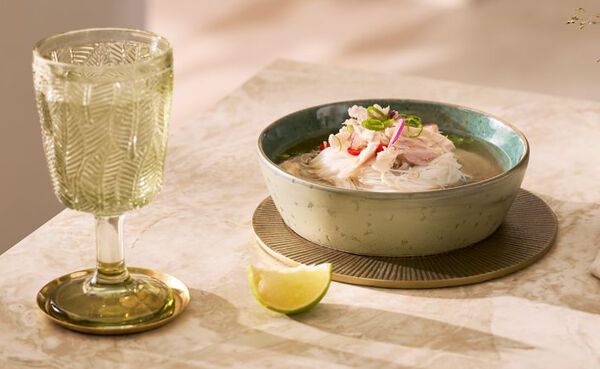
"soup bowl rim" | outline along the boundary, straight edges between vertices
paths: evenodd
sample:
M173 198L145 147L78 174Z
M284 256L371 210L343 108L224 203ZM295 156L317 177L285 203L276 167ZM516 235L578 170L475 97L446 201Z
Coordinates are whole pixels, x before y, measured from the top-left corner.
M331 102L308 107L290 113L277 119L262 130L257 141L259 158L272 170L278 175L282 176L292 182L309 188L353 196L383 198L400 198L431 197L451 195L473 189L478 189L499 182L527 165L530 152L530 146L526 137L518 128L502 119L483 111L461 105L430 100L416 99L374 98L366 98ZM524 151L517 163L501 173L486 179L454 187L421 191L402 192L396 191L375 191L343 188L315 182L290 174L270 159L263 149L263 142L267 132L282 121L294 115L334 105L349 104L358 105L379 100L397 103L427 104L444 106L474 113L493 119L506 126L516 133L524 144Z

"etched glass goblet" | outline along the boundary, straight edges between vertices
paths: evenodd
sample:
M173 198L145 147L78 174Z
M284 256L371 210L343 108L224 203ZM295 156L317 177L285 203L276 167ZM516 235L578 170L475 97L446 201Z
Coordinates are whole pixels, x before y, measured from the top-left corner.
M133 325L155 320L173 313L174 298L172 289L160 280L153 277L151 271L130 273L125 265L123 250L123 214L148 204L156 197L161 188L166 151L173 82L172 50L168 40L149 32L125 29L87 29L55 35L39 41L33 49L33 75L36 99L40 119L44 150L55 194L66 207L93 214L96 220L97 267L94 273L70 276L61 280L51 292L47 303L52 315L62 320L81 325L98 326Z

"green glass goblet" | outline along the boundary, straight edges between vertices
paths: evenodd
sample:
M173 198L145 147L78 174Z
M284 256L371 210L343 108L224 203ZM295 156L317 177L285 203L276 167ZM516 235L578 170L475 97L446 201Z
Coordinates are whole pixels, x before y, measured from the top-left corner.
M77 325L94 327L135 325L157 320L173 314L174 304L173 290L150 271L138 270L131 274L125 265L123 250L123 214L148 204L156 197L161 188L166 151L173 82L172 50L168 40L149 32L125 29L87 29L55 35L39 41L33 51L33 75L37 106L40 118L44 150L55 194L66 207L93 214L96 220L97 266L93 273L72 274L59 280L49 293L46 305L54 318Z

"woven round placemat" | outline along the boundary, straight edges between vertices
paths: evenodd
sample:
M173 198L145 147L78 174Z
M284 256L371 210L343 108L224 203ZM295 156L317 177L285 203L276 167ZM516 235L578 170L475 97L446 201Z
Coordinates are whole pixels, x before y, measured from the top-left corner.
M503 276L526 267L542 257L552 247L558 228L558 224L555 214L542 199L527 191L521 190L500 228L488 238L473 245L446 253L425 256L395 257L366 256L347 253L327 248L303 239L286 226L275 207L270 197L264 200L255 211L252 224L259 244L268 253L277 259L289 265L301 264L315 264L330 262L333 267L333 280L346 283L369 286L395 288L431 288L463 285L476 283Z

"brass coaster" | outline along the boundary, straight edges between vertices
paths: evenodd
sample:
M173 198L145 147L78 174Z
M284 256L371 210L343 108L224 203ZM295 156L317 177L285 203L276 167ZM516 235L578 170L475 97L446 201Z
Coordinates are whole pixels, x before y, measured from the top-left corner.
M93 274L96 269L90 269L74 272L60 277L48 283L38 292L37 299L38 306L45 314L49 318L54 322L62 326L75 331L92 334L103 335L118 335L136 333L145 331L159 327L171 321L181 314L190 302L190 294L186 285L178 279L170 275L143 268L128 267L129 272L133 274L140 274L150 276L160 280L173 290L175 301L174 311L171 315L158 318L154 320L138 324L107 326L99 326L81 325L75 324L69 321L62 320L61 317L54 315L49 307L48 300L52 290L61 282L71 279Z
M333 280L346 283L378 287L397 288L431 288L463 285L481 282L506 275L526 267L538 260L552 247L558 228L558 222L554 213L542 199L527 191L521 189L504 222L496 232L488 238L473 245L446 253L424 256L402 257L383 257L356 255L327 248L303 239L284 224L270 197L264 200L255 211L252 223L258 242L265 251L277 259L289 265L304 264L333 263Z

